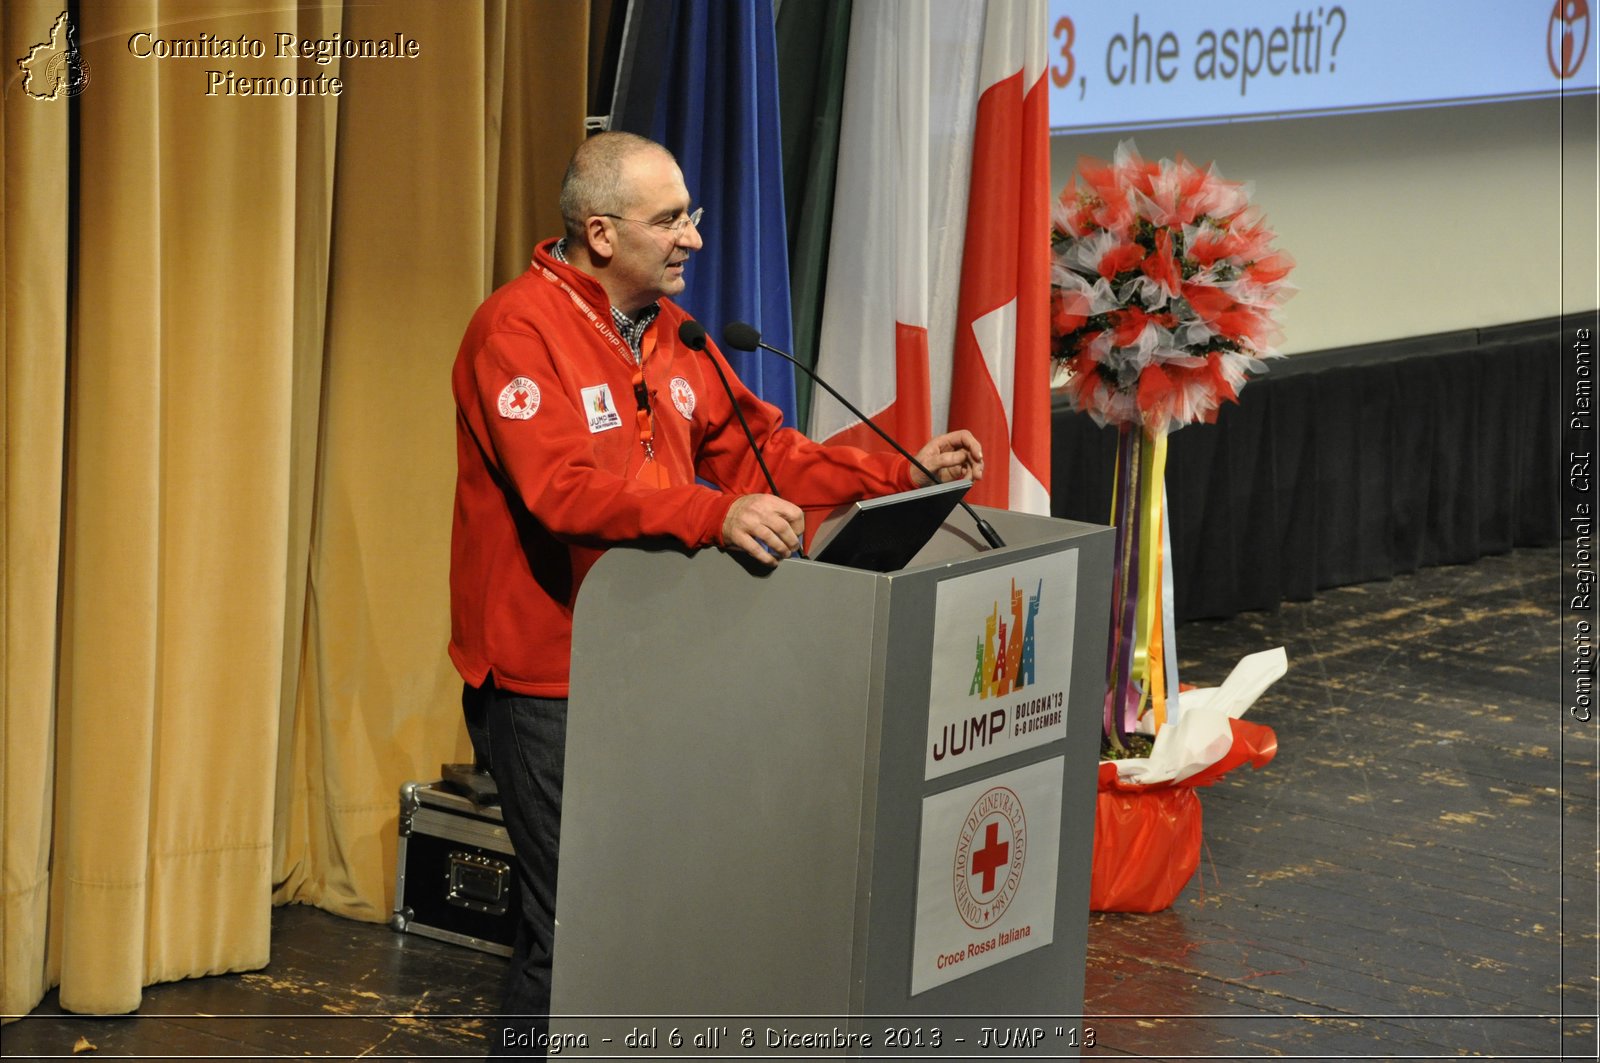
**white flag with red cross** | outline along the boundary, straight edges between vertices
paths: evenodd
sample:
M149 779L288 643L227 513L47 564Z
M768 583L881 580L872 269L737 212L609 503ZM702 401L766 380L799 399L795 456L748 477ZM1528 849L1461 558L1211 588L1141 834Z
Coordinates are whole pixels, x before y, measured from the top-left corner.
M852 18L827 288L817 369L890 433L913 450L946 425L974 430L984 447L986 475L969 497L980 503L1039 513L1048 513L1049 451L1048 331L1049 255L1048 115L1045 76L1046 12L1043 0L909 0L856 5ZM883 448L841 405L819 392L809 426L815 439Z

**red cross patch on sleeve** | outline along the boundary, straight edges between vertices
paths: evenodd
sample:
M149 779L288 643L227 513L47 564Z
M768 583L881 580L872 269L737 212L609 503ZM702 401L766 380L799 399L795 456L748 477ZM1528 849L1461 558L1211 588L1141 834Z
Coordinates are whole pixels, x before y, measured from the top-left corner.
M501 392L498 399L498 410L501 416L508 419L530 419L538 409L540 399L540 392L538 387L531 379L524 377L516 377Z
M675 406L686 420L692 420L696 404L696 396L689 382L683 376L676 376L671 379L669 386L670 395Z

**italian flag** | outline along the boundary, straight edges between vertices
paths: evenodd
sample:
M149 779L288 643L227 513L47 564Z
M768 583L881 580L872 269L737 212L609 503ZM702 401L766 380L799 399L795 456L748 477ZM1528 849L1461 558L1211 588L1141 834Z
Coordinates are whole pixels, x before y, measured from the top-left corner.
M1044 0L901 0L854 5L848 54L829 266L817 369L912 451L945 426L971 429L984 447L986 475L969 496L974 503L1048 514L1049 450L1049 177ZM812 437L878 450L884 446L843 408L819 392L811 416Z

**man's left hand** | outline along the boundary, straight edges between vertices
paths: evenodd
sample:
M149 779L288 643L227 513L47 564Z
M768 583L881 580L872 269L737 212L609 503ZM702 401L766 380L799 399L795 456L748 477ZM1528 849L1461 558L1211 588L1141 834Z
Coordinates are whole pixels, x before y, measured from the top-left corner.
M968 431L960 430L941 435L926 443L916 454L917 460L935 476L938 483L968 478L975 482L982 478L983 460L978 440ZM929 481L913 466L912 479L917 486L929 486Z

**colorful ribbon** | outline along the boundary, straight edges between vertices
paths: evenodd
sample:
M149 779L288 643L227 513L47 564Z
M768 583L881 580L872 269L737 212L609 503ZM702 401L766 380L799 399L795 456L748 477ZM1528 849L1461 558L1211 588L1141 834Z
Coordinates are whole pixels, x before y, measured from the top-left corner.
M1166 432L1150 435L1139 426L1123 425L1119 430L1111 522L1115 528L1111 615L1112 633L1108 650L1104 731L1114 750L1123 750L1139 719L1150 712L1154 731L1176 716L1177 669L1173 624L1170 534L1165 509Z

